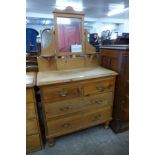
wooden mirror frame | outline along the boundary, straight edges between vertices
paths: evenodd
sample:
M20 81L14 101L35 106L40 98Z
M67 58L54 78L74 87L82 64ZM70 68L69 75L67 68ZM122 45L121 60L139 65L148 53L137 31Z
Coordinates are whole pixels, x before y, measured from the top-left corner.
M61 10L55 9L54 13L53 11L54 15L54 21L55 33L55 37L56 43L55 45L56 51L59 56L74 55L84 54L85 50L85 42L84 38L85 40L84 31L84 13L81 11L82 12L74 11L72 7L68 7L64 10ZM58 26L57 19L58 17L71 18L77 18L81 20L81 25L82 29L81 31L81 35L82 39L81 37L82 43L81 41L82 47L82 52L76 52L78 53L74 52L74 53L66 51L62 52L59 51L58 42Z

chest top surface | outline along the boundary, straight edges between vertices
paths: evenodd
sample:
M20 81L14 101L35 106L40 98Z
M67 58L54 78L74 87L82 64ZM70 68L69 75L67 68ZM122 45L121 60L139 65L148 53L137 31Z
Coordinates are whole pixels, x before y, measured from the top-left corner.
M67 82L69 82L83 80L94 78L104 77L109 76L116 76L117 74L117 73L111 70L101 67L98 67L94 68L82 68L78 69L64 70L52 71L38 72L37 77L37 86L52 84Z
M31 87L35 86L36 82L36 73L34 72L27 72L26 75L26 87Z

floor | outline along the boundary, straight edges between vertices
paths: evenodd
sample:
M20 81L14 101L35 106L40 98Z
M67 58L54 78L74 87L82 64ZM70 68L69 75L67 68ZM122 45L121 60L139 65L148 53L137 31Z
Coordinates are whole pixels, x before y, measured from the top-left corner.
M29 155L129 155L129 132L127 131L122 133L116 134L109 128L110 129L104 129L103 125L91 128L78 132L65 136L56 139L56 143L54 147L49 148L47 144L44 149L40 151L26 154Z

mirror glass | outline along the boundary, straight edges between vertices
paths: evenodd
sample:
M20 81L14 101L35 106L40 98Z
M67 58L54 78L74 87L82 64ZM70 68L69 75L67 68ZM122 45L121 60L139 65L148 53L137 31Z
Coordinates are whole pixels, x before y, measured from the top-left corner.
M42 31L41 38L41 44L42 48L46 48L50 45L51 39L51 33L52 33L51 29L45 29Z
M58 33L58 46L59 52L82 52L82 20L78 18L71 18L57 17Z

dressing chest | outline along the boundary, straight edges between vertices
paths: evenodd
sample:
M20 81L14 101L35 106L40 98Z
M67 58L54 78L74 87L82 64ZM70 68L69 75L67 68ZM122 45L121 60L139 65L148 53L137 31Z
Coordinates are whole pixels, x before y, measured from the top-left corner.
M46 137L50 145L53 145L53 138L69 133L73 132L90 127L96 125L105 123L107 127L109 123L112 119L113 99L114 95L115 83L115 77L117 73L107 69L100 67L94 68L85 68L60 71L50 71L38 72L37 79L37 84L40 88L42 103L44 114L45 129L46 133Z
M40 89L41 98L41 102L43 114L46 140L48 141L49 146L52 146L56 137L100 124L104 124L107 128L110 120L112 120L113 102L115 86L115 80L117 73L108 69L99 66L99 58L95 48L89 44L88 39L88 32L84 30L84 13L75 11L71 7L67 7L66 10L54 10L54 28L51 30L47 29L43 31L42 35L42 43L46 42L47 44L42 46L41 53L37 60L38 64L37 85Z
M26 148L27 152L38 150L42 148L42 143L40 130L38 118L38 114L36 104L35 94L34 91L34 87L36 83L36 73L32 72L27 72L26 75Z

